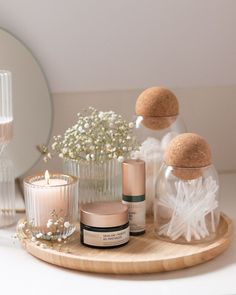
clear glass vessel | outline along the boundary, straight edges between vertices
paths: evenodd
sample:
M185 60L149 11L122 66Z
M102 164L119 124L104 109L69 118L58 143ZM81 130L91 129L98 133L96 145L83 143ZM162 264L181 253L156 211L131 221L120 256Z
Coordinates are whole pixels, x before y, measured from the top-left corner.
M79 204L88 203L98 201L107 201L120 200L122 199L121 176L122 171L121 168L121 163L118 162L116 158L102 163L89 162L81 163L71 160L64 161L64 172L77 177L78 179L78 186Z
M13 164L11 160L1 155L0 160L0 227L4 227L13 224L15 221L15 188L14 169Z
M58 174L54 174L50 175L50 181L46 180L44 174L26 177L24 181L24 187L26 211L27 221L27 225L34 237L49 240L57 240L65 239L72 234L75 230L78 219L78 205L77 182L77 178L68 175Z
M12 82L11 75L10 71L0 70L0 153L1 153L5 146L9 143L12 138L13 132L13 124L12 103Z
M165 117L149 117L137 116L135 120L136 134L138 141L140 145L140 150L132 154L132 157L138 159L145 161L146 165L146 198L147 214L153 214L153 204L155 196L155 183L157 174L162 164L163 158L164 153L170 141L176 136L181 133L186 132L186 128L184 123L180 115L175 116Z
M163 164L157 178L156 187L156 193L154 209L155 225L155 231L158 238L178 243L196 243L210 240L214 238L216 233L220 218L219 201L219 183L217 173L213 165L202 168L177 168Z

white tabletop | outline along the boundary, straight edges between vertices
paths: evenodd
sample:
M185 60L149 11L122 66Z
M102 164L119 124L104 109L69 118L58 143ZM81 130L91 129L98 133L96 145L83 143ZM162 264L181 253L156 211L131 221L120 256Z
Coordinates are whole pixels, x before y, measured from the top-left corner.
M154 294L158 295L165 294L202 294L236 294L236 238L234 238L230 248L220 256L211 261L204 264L183 270L160 274L133 276L104 275L90 274L64 269L48 264L33 257L24 251L21 247L18 242L14 242L13 236L15 231L14 227L4 229L0 229L0 294L16 294L21 293L25 295L32 294L64 294L68 295L79 294L113 294ZM221 184L221 206L223 211L236 222L236 198L235 194L236 190L236 174L225 174L220 176Z

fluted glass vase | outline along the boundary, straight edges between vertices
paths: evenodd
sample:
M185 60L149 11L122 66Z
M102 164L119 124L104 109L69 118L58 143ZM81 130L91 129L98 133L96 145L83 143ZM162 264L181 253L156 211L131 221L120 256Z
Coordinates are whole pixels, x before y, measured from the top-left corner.
M71 175L78 177L78 184L79 204L87 203L97 201L104 201L121 200L122 193L121 190L121 163L118 162L117 159L112 159L101 163L97 163L92 161L88 162L81 163L71 160L64 160L64 172Z
M15 188L14 169L13 164L11 160L1 155L0 160L0 227L4 227L13 224L15 221Z
M0 155L4 149L11 140L13 135L13 124L12 103L12 83L11 72L3 70L0 70Z

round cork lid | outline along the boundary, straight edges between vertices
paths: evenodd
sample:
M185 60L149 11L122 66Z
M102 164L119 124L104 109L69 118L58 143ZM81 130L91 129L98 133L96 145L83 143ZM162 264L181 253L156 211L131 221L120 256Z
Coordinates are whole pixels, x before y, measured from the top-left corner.
M143 117L142 122L141 122L144 127L154 130L162 130L169 127L170 126L174 123L177 117L178 116L173 116L169 117L170 116L166 117Z
M164 160L166 164L172 166L182 168L199 168L209 166L212 162L211 151L209 146L205 139L197 134L193 133L184 133L177 136L172 140L168 146L164 156Z
M165 88L161 87L152 87L145 90L141 93L137 99L135 108L136 114L140 116L151 117L165 117L174 116L178 115L179 111L179 106L178 101L175 95L169 90Z

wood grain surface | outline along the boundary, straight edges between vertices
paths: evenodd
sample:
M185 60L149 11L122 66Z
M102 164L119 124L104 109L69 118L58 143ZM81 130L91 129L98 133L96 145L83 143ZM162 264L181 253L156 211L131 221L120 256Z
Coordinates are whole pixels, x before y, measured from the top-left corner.
M171 243L157 239L154 232L154 227L151 221L148 221L146 234L138 237L131 237L130 242L125 246L113 249L97 249L89 248L81 244L79 238L79 232L76 232L68 243L62 246L60 250L52 249L48 248L44 249L27 239L22 241L23 247L32 255L42 260L55 265L71 269L88 272L116 274L136 274L153 273L169 271L181 269L193 266L210 260L217 256L227 249L231 241L233 234L233 225L231 220L222 212L219 227L216 237L214 241L191 245L187 245ZM18 227L18 232L23 230Z

